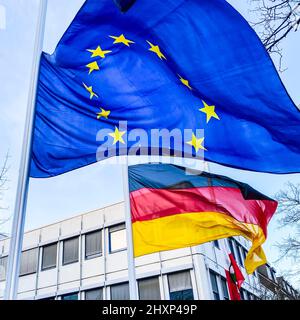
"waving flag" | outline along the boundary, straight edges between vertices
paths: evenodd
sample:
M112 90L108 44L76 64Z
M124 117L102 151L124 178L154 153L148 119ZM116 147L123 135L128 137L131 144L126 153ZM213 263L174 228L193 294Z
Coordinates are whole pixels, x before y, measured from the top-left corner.
M241 300L240 292L239 291L245 279L239 267L238 266L236 261L232 253L228 253L228 258L230 262L228 270L225 270L226 278L228 285L230 297L231 300Z
M185 168L167 164L143 164L129 167L129 179L131 210L133 227L133 237L135 257L155 252L191 246L218 239L232 236L241 235L252 241L252 247L249 251L245 261L245 267L248 273L252 273L258 266L266 263L266 257L261 247L267 236L267 226L277 207L277 202L267 197L245 184L226 177L207 173L194 171L187 173Z
M233 167L263 172L282 173L300 172L300 113L288 95L265 49L255 33L244 19L224 0L162 0L117 1L126 12L122 13L112 0L87 0L63 36L52 55L43 54L41 62L36 112L31 173L31 177L45 177L54 176L112 156L130 153L153 152L162 153L168 151L179 156L203 156L207 160ZM176 135L177 139L157 139L162 130Z

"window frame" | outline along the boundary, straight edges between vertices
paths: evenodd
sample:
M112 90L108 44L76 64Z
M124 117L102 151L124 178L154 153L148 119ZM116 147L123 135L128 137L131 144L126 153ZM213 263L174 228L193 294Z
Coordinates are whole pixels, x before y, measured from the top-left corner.
M127 281L123 282L111 284L109 289L110 293L110 300L117 301L123 301L125 300L113 299L112 296L112 288L114 288L118 286L125 285L129 286L128 287L128 297L130 300L130 292L129 283L130 282Z
M78 301L79 299L79 292L77 291L75 292L73 292L61 295L60 298L60 300L67 301ZM67 298L66 300L64 299L62 298L66 296L71 296L73 295L77 295L77 299L73 300L73 299L68 300Z
M62 240L62 266L69 265L69 264L78 263L80 259L80 255L79 251L80 247L80 236L73 236L75 237L67 238ZM77 256L77 260L76 261L64 262L65 245L65 242L68 241L75 239L76 237L78 240Z
M8 256L7 254L6 256L2 256L1 255L0 260L5 260L6 262L5 261L4 273L4 277L2 280L0 277L0 282L2 282L6 281L7 272Z
M222 290L223 300L231 300L230 297L228 285L228 283L225 277L224 277L220 275L219 277L220 277L221 288ZM224 291L224 285L226 286L226 290L227 296L225 296Z
M218 277L219 275L214 271L210 269L209 268L210 281L212 293L213 297L215 301L219 301L223 299L221 299L220 291L220 287L218 283ZM215 293L213 285L212 280L212 276L216 277L215 278L216 286L218 291L216 292ZM219 299L215 299L215 294L217 294Z
M55 242L42 246L41 265L41 271L45 271L57 268L58 263L58 259L57 255L58 251L58 247L59 243L58 242ZM55 245L56 243L56 252L55 265L47 267L43 267L44 255L44 251L45 247L49 247Z
M84 291L84 300L91 301L99 301L104 300L104 287L95 287L97 288L88 289ZM93 300L89 299L86 299L86 296L87 292L93 291L97 291L95 290L101 290L102 292L102 299Z
M21 252L20 262L19 271L19 277L21 277L31 275L37 273L39 268L39 247L35 247L33 248L27 249ZM22 257L23 253L30 251L32 250L36 250L36 260L35 271L31 271L26 273L21 273L22 261Z
M103 254L103 229L98 229L85 233L84 241L85 239L84 248L84 254L85 260L89 260L94 258L101 257ZM97 233L100 232L100 236L101 242L100 246L101 248L101 253L91 254L87 256L87 236Z
M127 250L127 240L126 227L125 223L120 223L120 224L109 226L108 231L108 238L109 250L109 254L111 254ZM121 230L125 230L126 242L124 247L120 249L112 250L111 241L111 234L115 232L121 231ZM112 227L113 228L121 227L122 226L124 227L119 229L119 230L111 231Z
M169 273L167 275L168 290L169 298L172 301L176 301L175 299L171 299L171 294L180 292L182 293L187 291L191 291L192 297L192 299L186 299L178 300L178 301L182 301L195 300L195 296L194 291L192 280L191 269L184 269L186 270L182 270ZM186 273L189 275L190 285L191 287L187 289L179 290L175 291L171 291L170 278L170 276L178 274L180 274L181 273Z
M143 281L151 280L152 279L156 279L158 284L158 287L159 299L156 299L157 301L162 300L162 296L161 292L159 276L150 276L152 277L141 278L137 280L138 292L139 300L141 300L140 295L141 290L140 287L140 283ZM147 299L141 299L144 301Z

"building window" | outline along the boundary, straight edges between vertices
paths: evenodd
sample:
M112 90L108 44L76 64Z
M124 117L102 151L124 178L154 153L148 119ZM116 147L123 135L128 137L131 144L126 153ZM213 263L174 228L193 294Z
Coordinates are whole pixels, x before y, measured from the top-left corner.
M159 281L158 277L150 277L152 278L142 279L138 281L139 295L139 299L142 300L161 300L160 289L159 285Z
M210 277L211 281L212 289L214 300L220 300L220 296L219 291L217 280L217 274L214 272L210 270L209 273L210 273Z
M194 299L191 281L190 271L185 271L183 272L178 272L173 274L169 274L168 277L169 286L170 300L192 300Z
M85 300L103 300L103 289L101 288L95 288L97 289L93 289L85 291Z
M218 240L214 240L213 242L214 246L215 247L219 249L220 249L219 242Z
M126 231L125 224L122 224L112 227L109 228L109 249L110 253L122 250L125 250L127 246L126 233Z
M230 250L230 251L232 254L235 260L236 260L235 252L234 247L234 242L233 238L228 238L228 243Z
M42 262L42 270L46 270L51 268L55 268L56 267L57 257L57 243L55 243L53 244L47 245L43 247Z
M110 288L111 296L111 300L128 300L130 299L129 294L129 286L128 282L126 283L125 283L113 285Z
M248 300L252 299L250 297L250 293L246 290L242 288L241 287L240 292L241 300Z
M228 291L227 282L225 278L221 277L221 282L223 295L223 299L225 300L229 300L229 295Z
M68 239L63 241L63 265L78 262L79 246L79 237L73 237L75 238Z
M61 300L78 300L78 293L73 293L69 294L63 295L61 297Z
M102 253L102 234L101 230L96 231L92 232L91 232L85 235L85 258L88 259L97 257L101 255Z
M239 265L242 266L243 266L243 261L241 253L241 247L236 241L237 256Z
M0 281L4 281L6 278L7 262L8 258L7 256L5 257L1 257L0 260Z
M24 275L35 273L37 271L38 259L38 248L34 248L34 249L27 250L22 252L21 258L20 273L21 276Z

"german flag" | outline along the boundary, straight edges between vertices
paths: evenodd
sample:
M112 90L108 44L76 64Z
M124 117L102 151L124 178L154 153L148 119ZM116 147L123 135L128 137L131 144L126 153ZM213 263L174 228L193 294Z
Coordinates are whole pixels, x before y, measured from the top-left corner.
M134 253L136 257L156 252L192 246L222 238L241 235L253 242L245 261L245 266L248 273L252 273L256 268L267 261L261 245L265 242L267 235L267 226L277 207L277 202L260 193L245 183L239 182L227 177L198 171L190 170L186 168L168 164L143 164L129 167L129 180L131 211L133 227Z

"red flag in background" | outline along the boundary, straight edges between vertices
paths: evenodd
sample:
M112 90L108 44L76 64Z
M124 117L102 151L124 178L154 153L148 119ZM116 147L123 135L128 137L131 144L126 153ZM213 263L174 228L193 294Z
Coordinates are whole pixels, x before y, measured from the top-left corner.
M242 284L244 281L244 277L235 260L232 254L233 253L229 253L230 265L228 270L225 270L226 274L226 279L227 279L230 297L231 300L241 300L241 298L239 290L241 288Z

